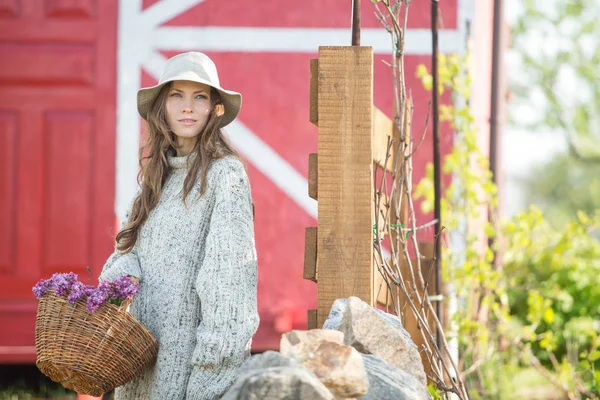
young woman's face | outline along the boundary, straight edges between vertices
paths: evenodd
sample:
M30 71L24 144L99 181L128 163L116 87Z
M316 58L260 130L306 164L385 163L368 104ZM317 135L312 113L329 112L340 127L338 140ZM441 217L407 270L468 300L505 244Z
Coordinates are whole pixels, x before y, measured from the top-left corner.
M184 147L178 151L178 155L184 155L189 153L192 149L197 136L201 133L207 122L211 109L210 86L200 83L189 81L174 81L168 91L166 105L166 112L167 122L173 133L177 136L178 144Z

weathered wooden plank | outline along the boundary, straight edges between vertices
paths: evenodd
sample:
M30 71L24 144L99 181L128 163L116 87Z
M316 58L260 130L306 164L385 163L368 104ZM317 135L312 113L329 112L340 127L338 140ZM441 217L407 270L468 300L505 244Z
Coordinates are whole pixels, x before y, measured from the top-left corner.
M312 199L318 200L318 154L316 153L309 154L308 175L308 191L309 197L314 198Z
M374 280L375 284L374 290L377 304L385 307L386 306L390 307L387 311L393 314L393 300L391 296L398 292L396 288L393 284L391 287L391 291L387 286L380 272L375 270L374 274L375 274Z
M412 121L412 99L407 97L404 110L404 133L406 136L405 140L412 135L411 131ZM407 226L408 220L408 212L409 208L408 203L408 198L404 187L402 195L403 197L401 204L400 216L401 220L400 222ZM400 133L396 129L395 134L399 142L401 140ZM413 146L418 146L420 138L413 141ZM405 157L410 155L407 150ZM414 152L416 148L412 148L411 151Z
M388 137L390 141L394 136L395 130L396 132L394 121L381 111L377 107L373 106L373 130L372 134L373 140L373 161L380 167L389 172L393 172L393 156L394 150L397 146L397 142L392 144L390 151L391 156L385 166L388 142Z
M315 329L317 329L317 309L309 309L308 312L308 321L307 326L308 330Z
M393 313L393 301L399 302L400 307L408 307L405 297L401 290L395 285L391 284L391 290L387 286L380 272L375 270L375 293L377 305L385 306L389 306L388 312ZM410 285L410 272L404 256L401 253L400 258L400 265L401 273L407 287ZM430 279L429 275L431 260L428 254L421 254L426 258L421 260L421 269L424 279ZM425 242L420 242L419 245L422 251L429 251L429 243ZM413 258L411 261L413 267L416 271L417 264L417 260ZM432 290L430 286L435 283L428 283L428 291ZM423 295L423 287L420 287L419 292ZM405 312L408 312L408 308L404 308ZM391 265L391 260L387 262Z
M319 131L318 140L318 197L319 233L317 243L318 285L317 322L320 326L327 317L334 300L355 295L372 306L373 302L373 248L372 244L373 206L372 102L373 96L373 51L371 47L355 47L319 47L318 80Z
M305 242L304 265L303 275L304 279L310 280L317 283L317 247L318 227L307 227L305 230Z
M382 306L389 305L388 312L394 313L392 306L392 295L398 303L399 307L403 314L402 322L415 344L420 348L426 343L422 336L419 323L408 303L407 299L398 286L393 286L390 292L384 282L379 292L379 286L383 280L379 272L375 273L377 303ZM425 296L435 296L435 285L436 275L432 269L434 268L433 259L433 243L421 241L419 243L420 254L424 257L421 261L421 273L425 282L425 287L419 284L418 277L416 280L416 287L422 299ZM416 305L418 306L416 297L410 288L411 284L411 277L409 268L404 256L400 255L400 270L406 286ZM426 318L434 336L435 334L435 326L434 317L425 309ZM422 359L426 373L431 373L431 367L427 358L423 352ZM411 259L411 263L416 275L417 265L417 259ZM442 305L447 316L447 301ZM443 321L444 325L447 326L447 321Z
M310 59L310 96L309 94L310 101L310 115L309 119L312 124L318 125L318 67L319 59Z
M417 279L417 289L421 297L435 295L435 282L436 276L432 268L434 268L433 259L433 243L429 242L419 242L420 253L426 258L421 260L421 273L425 282L426 288L418 284ZM414 314L409 308L406 297L400 293L400 308L405 309L403 321L404 326L407 330L416 345L420 348L426 343L420 331L420 324ZM401 267L402 274L407 284L410 278L410 273L407 262L402 262ZM434 336L436 335L434 317L426 311L428 324L431 329ZM422 353L422 360L426 373L431 373L431 366L426 356ZM416 274L417 264L417 260L413 259L411 262Z

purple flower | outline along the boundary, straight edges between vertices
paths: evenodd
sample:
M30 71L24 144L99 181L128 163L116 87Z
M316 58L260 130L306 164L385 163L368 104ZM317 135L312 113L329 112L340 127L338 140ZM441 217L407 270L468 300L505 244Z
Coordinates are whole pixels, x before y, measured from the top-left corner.
M92 291L87 300L87 309L91 312L95 311L104 304L109 303L120 306L125 299L133 297L139 290L139 285L134 284L130 278L126 276L112 281L102 281L95 290Z
M39 299L52 287L53 283L51 279L47 279L45 280L41 280L34 286L32 290L37 299Z
M140 288L139 284L135 284L131 278L127 276L123 276L123 277L119 279L114 281L114 290L115 298L122 299L128 299L132 297L139 292Z
M74 283L77 282L78 277L75 273L71 272L72 273L63 274L57 273L53 275L51 279L53 283L52 287L57 295L62 296L67 296L69 293Z
M92 291L87 300L87 307L88 311L93 312L97 310L101 305L105 304L108 298L107 295L108 294L106 288L101 285L105 282L101 282L100 286Z
M101 281L97 288L79 282L76 273L56 273L49 279L41 280L34 286L32 291L39 300L48 290L53 289L56 295L66 297L69 303L74 304L78 301L82 300L86 302L87 309L91 312L95 311L104 304L109 303L120 306L125 299L129 299L139 292L140 288L139 285L134 283L130 277L124 276L118 279L111 281Z
M74 304L78 301L87 299L94 290L94 286L86 285L80 282L75 282L72 287L67 299L69 303Z

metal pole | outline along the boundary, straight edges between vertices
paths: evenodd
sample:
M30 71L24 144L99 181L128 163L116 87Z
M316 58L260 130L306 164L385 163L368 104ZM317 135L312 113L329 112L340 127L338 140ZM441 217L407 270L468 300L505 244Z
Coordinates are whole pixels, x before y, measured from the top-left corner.
M500 92L501 78L500 74L501 70L502 56L502 30L503 0L494 0L493 35L492 47L491 96L490 125L490 145L489 149L490 169L492 173L493 182L497 185L499 183L497 174L498 170L498 138L501 118L499 117L500 105L502 98L502 93Z
M432 57L432 70L433 86L432 90L433 122L433 153L434 175L434 201L435 235L439 235L441 231L441 165L439 127L439 102L438 79L438 0L431 0L431 7ZM437 296L442 295L441 290L442 271L441 270L441 247L439 240L435 245L435 271L436 275L435 290ZM435 306L437 317L443 325L442 305L442 301L437 301ZM441 350L441 334L437 330L437 345Z
M502 207L501 195L502 197L501 184L499 173L499 157L500 153L499 140L502 130L503 92L502 94L503 80L503 74L502 70L503 58L503 15L504 11L503 0L494 0L493 32L492 47L491 91L490 114L490 124L489 167L492 174L492 179L498 189L499 209ZM498 269L501 262L501 256L497 251L492 250L494 255L494 267ZM488 245L493 250L494 243L494 238L488 238ZM489 215L489 221L493 223L493 215Z
M352 46L360 46L360 0L352 0L353 5L352 10Z

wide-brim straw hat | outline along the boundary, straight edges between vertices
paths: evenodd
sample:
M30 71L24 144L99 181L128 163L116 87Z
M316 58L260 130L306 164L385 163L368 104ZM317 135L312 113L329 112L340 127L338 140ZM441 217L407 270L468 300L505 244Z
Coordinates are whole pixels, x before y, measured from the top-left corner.
M158 84L154 86L140 89L137 94L137 106L139 114L142 118L147 119L147 115L154 103L162 87L169 82L180 80L186 80L205 84L211 86L220 93L224 107L224 114L220 123L219 127L224 127L233 121L237 116L241 108L242 100L242 95L237 92L225 89L220 86L219 79L216 67L213 61L205 54L198 52L185 52L177 55L167 60L162 73Z

